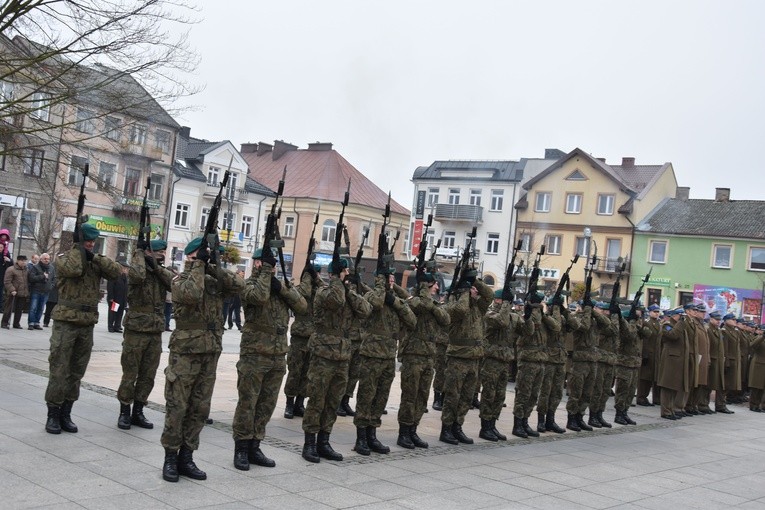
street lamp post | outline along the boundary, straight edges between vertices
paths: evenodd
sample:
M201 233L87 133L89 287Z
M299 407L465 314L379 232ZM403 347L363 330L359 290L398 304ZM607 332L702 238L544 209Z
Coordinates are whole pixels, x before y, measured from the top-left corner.
M16 251L17 256L21 254L23 234L24 221L24 217L26 209L25 208L27 197L27 193L25 191L22 199L21 216L20 214L19 224L18 247ZM15 206L17 203L19 197L16 197Z

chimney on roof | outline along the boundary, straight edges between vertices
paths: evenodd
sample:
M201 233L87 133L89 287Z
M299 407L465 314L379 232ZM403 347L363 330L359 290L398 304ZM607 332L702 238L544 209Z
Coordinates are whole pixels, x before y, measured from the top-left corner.
M251 143L247 142L249 143L244 143L240 144L240 152L241 154L252 153L257 153L258 148L258 144L256 143Z
M331 151L332 149L332 143L326 142L324 143L320 142L316 142L314 143L309 143L308 146L308 150L317 151Z
M676 190L675 198L679 200L687 201L689 198L690 191L690 187L677 187Z
M273 160L276 161L287 152L297 150L298 148L297 146L284 142L280 140L275 140L274 143L273 156Z
M715 202L730 202L730 188L716 188L715 195Z
M599 157L595 158L595 159L605 164L606 162L606 158L604 157Z
M622 167L625 168L631 168L635 166L635 158L633 157L623 157L622 160Z
M257 146L257 156L262 156L262 155L272 151L273 147L272 145L264 142L260 142Z
M189 140L190 136L190 130L191 128L187 126L182 126L179 131L179 136L187 140Z
M555 160L559 159L565 156L567 154L566 153L558 149L554 148L546 148L545 150L545 154L544 159L548 159Z

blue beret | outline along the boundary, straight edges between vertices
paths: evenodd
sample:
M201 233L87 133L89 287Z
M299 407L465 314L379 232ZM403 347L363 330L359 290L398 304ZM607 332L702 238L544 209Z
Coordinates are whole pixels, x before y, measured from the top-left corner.
M336 265L340 267L335 267L334 261L328 264L328 272L332 274L340 274L344 268L345 270L350 266L347 260L341 257Z
M156 251L165 250L167 247L167 243L165 240L159 239L155 239L150 241L150 247L152 251Z
M81 237L83 241L89 241L97 239L100 235L100 231L94 226L87 223L81 224L80 231Z
M706 307L703 303L699 303L695 306L695 310L697 311L706 313Z
M524 304L523 300L519 299L515 299L513 302L514 305L522 305Z
M202 243L203 238L201 236L194 239L190 242L187 245L184 250L184 254L188 256L189 255L194 252L198 250Z
M599 301L595 303L595 305L596 307L604 310L608 310L610 308L610 304L602 301Z
M696 304L692 302L688 302L690 303L686 303L683 307L685 310L692 309L696 309Z
M648 307L648 311L660 311L660 307L658 305L654 304L653 304Z

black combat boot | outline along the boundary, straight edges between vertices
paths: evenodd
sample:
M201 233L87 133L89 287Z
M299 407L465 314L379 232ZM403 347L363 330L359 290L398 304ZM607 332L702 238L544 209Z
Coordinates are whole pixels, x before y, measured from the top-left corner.
M626 421L628 425L636 425L636 422L630 417L629 416L627 411L624 411L623 413L623 417Z
M60 420L61 430L72 433L77 433L78 429L76 425L72 422L71 417L71 410L73 405L73 401L68 400L63 403L61 407L61 411Z
M294 417L303 417L305 412L304 401L304 397L299 395L295 397L295 401L293 413Z
M590 411L589 416L587 423L587 425L588 425L594 428L602 428L602 425L597 416L597 412ZM584 427L582 427L585 431ZM581 428L581 423L580 426Z
M370 450L367 441L366 427L357 427L357 437L355 445L353 449L355 451L359 454L365 456L370 456Z
M193 459L193 451L189 448L185 446L182 446L178 455L178 474L184 476L197 480L206 480L207 476L205 472L199 469L196 465Z
M265 456L260 447L261 440L253 439L249 441L248 448L248 459L249 463L264 467L275 467L276 464L275 461Z
M348 395L344 395L341 401L340 407L341 406L345 412L347 416L352 416L352 417L356 415L355 411L350 407L349 401L350 397Z
M376 436L376 427L372 426L368 426L366 429L367 435L367 443L371 451L381 454L387 454L390 452L390 448L379 441Z
M538 418L537 429L536 427L537 432L542 433L547 432L546 424L546 420L545 413L538 412Z
M242 439L244 440L235 440L235 445L234 458L233 462L236 469L246 471L250 470L250 463L248 457L248 452L250 440Z
M120 414L118 418L118 428L125 430L129 430L131 427L131 408L129 404L124 404L120 403Z
M596 415L597 418L602 427L608 428L612 428L612 424L606 421L603 416L603 411L599 411Z
M336 415L342 417L348 416L346 411L343 407L342 404L342 400L341 400L336 409Z
M288 396L286 402L284 414L284 418L288 419L292 419L294 416L294 410L295 398L293 397Z
M428 443L423 440L418 436L417 431L417 425L413 425L409 427L409 435L412 442L415 447L422 448L427 448L429 447Z
M340 453L335 451L332 447L329 442L330 434L324 431L319 431L317 439L317 452L320 457L328 460L337 461L342 461L344 457Z
M497 443L498 439L494 433L491 426L491 421L487 420L481 419L481 428L479 432L479 438Z
M586 431L591 431L594 429L590 426L584 421L583 414L580 413L576 415L577 423L578 426L581 430Z
M540 435L539 433L532 428L530 426L528 422L528 418L523 418L522 423L522 425L525 431L529 437L539 437Z
M548 411L546 415L545 427L547 431L553 432L559 434L565 433L565 430L556 424L555 419L555 411Z
M411 439L410 434L410 426L399 423L399 433L397 441L397 445L407 449L414 449L415 446Z
M452 432L452 425L448 425L442 422L442 427L440 435L439 440L448 444L457 445L459 442L455 437Z
M162 474L163 475L163 479L169 482L178 482L179 478L178 465L178 454L176 450L166 448Z
M318 463L320 462L320 458L317 452L316 441L316 435L311 433L305 432L305 440L302 452L302 457L309 462Z
M498 438L498 440L504 441L507 440L507 436L501 433L497 430L496 425L497 420L496 419L491 421L492 433L493 431L494 435Z
M452 424L452 432L454 436L460 443L467 444L473 444L474 440L466 436L463 430L461 425L456 422Z
M624 413L621 411L616 410L615 415L614 422L621 425L627 425L628 423L624 417Z
M141 428L148 429L153 429L154 426L153 423L146 419L143 410L145 404L140 402L134 402L131 418L131 423Z
M581 431L581 428L579 427L578 416L577 414L568 413L568 418L566 428L573 431L577 432Z
M523 438L528 438L528 434L527 434L523 425L523 419L518 417L514 416L514 424L512 432L512 435Z
M471 405L473 409L480 409L480 405L479 394L477 393L475 393L473 397L473 399Z
M442 393L437 391L434 391L434 398L432 406L432 409L437 411L441 411L442 409Z
M60 434L61 430L60 417L61 409L59 406L48 404L47 406L48 410L46 423L45 428L46 432L53 434Z

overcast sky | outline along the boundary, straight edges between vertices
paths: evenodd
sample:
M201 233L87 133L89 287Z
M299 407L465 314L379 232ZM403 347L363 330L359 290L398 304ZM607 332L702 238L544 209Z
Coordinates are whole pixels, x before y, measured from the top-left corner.
M500 1L462 0L408 1L224 0L201 2L200 23L191 27L190 40L202 58L195 79L206 88L190 101L199 108L177 120L192 127L192 136L235 143L281 140L306 148L308 142L330 142L347 160L406 207L411 208L413 189L410 179L415 168L442 159L512 159L543 156L545 147L570 151L576 147L618 165L623 155L635 157L637 164L673 163L680 186L691 186L691 198L714 198L714 187L731 187L733 199L765 199L762 172L765 108L765 1Z

